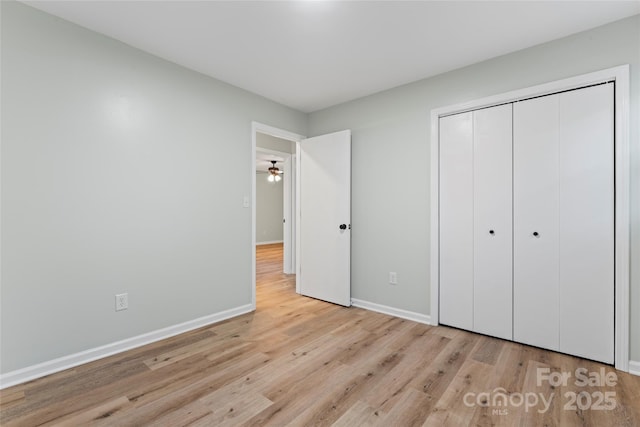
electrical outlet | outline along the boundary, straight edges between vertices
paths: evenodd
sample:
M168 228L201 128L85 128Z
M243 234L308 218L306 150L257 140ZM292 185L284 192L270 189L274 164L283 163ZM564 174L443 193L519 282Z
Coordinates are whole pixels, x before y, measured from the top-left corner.
M115 310L118 311L124 310L128 309L128 293L121 293L123 294L119 294L115 295Z
M397 285L397 273L395 272L389 272L389 283L393 285Z

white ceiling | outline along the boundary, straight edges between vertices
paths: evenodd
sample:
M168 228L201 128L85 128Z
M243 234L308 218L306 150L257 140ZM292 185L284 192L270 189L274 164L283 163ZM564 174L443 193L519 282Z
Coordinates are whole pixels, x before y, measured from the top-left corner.
M294 1L282 2L260 1L27 1L28 4L166 59L304 112L310 112L548 41L640 13L640 1L477 1Z

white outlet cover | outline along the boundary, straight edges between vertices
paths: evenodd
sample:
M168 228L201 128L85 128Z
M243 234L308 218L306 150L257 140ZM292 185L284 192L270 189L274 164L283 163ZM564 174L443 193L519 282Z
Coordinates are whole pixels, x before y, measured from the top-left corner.
M115 310L117 311L126 310L128 307L128 293L122 293L124 294L119 294L115 295Z

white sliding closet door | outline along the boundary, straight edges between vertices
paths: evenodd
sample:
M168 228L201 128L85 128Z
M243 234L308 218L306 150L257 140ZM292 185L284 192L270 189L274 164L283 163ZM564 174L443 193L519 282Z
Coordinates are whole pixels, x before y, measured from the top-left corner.
M440 261L440 323L507 339L512 339L512 154L512 108L509 104L446 117L440 120Z
M514 103L513 177L514 195L514 247L513 328L515 341L554 350L559 350L559 313L558 309L559 293L559 238L558 219L559 197L559 165L558 152L559 130L559 98L557 94Z
M474 167L474 248L473 331L506 339L512 339L512 149L512 104L509 104L473 111Z
M473 143L472 112L440 118L440 213L440 323L469 330L473 328L473 171Z
M614 143L613 84L605 84L560 94L560 143L559 150L560 166L559 197L560 247L560 291L559 298L560 332L560 351L612 364L614 359Z
M514 103L514 295L514 340L525 343L609 363L614 361L614 200L613 84L605 84Z
M615 146L614 83L608 82L439 118L439 321L443 324L611 364L615 361Z

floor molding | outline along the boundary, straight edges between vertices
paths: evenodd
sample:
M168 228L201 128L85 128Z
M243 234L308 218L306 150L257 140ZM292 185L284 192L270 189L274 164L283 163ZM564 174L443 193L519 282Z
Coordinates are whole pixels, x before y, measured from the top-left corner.
M375 303L352 298L351 302L353 306L401 318L414 321L421 323L430 325L431 321L430 316L419 313L409 311L396 308Z
M119 341L34 365L0 375L0 389L6 388L83 364L148 344L224 320L253 311L251 304L242 306L205 316L189 321Z
M629 360L629 373L635 375L640 376L640 361L637 361Z

